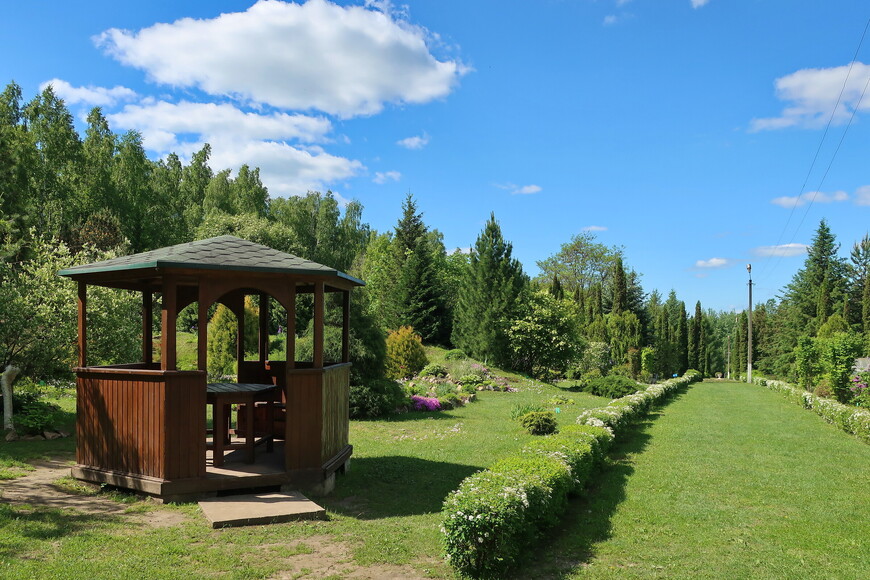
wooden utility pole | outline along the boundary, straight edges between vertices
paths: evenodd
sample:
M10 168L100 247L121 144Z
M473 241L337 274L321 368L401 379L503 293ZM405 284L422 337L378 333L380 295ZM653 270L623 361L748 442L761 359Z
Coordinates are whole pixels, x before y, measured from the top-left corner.
M747 264L747 270L749 274L749 299L748 322L748 333L747 340L748 344L747 361L747 382L751 384L752 382L752 357L753 343L752 320L752 285L753 285L751 277L751 264Z

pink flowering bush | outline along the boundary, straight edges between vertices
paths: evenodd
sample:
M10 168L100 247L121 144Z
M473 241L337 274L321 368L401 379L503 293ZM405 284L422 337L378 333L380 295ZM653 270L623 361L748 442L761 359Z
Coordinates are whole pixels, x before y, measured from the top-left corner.
M441 405L437 398L431 397L426 397L418 395L411 395L411 402L414 409L418 411L441 411Z

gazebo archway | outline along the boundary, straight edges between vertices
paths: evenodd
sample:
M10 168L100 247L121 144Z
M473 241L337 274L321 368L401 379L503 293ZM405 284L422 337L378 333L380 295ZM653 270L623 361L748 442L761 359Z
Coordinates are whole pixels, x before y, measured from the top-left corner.
M165 498L232 488L233 482L218 481L206 470L205 427L208 307L220 301L237 315L238 383L275 385L286 408L282 473L237 483L242 487L273 484L320 485L328 488L335 472L348 462L353 449L348 441L350 291L364 282L334 269L231 236L222 236L63 270L60 274L78 281L79 357L77 373L78 412L76 477L140 490ZM87 365L87 288L89 284L142 292L142 362L94 368ZM244 354L244 296L259 295L261 305L267 305L271 296L287 311L286 361L269 361L268 306L259 309L258 359L246 362ZM177 371L176 326L178 314L186 305L197 303L197 371ZM328 292L342 292L343 325L341 361L324 361L324 299ZM296 362L295 344L297 295L312 293L314 306L313 360L309 363ZM162 295L160 361L153 358L153 294Z

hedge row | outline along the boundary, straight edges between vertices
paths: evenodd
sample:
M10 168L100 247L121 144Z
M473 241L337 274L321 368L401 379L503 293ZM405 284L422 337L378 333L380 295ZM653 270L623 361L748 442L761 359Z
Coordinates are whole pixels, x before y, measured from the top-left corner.
M546 528L556 523L564 510L569 494L581 492L595 468L605 456L616 433L633 421L647 413L652 406L683 387L700 379L700 375L687 375L613 401L605 407L584 412L578 419L579 424L563 427L559 433L536 439L511 456L498 462L489 469L468 477L445 500L442 512L444 518L442 529L445 552L449 562L461 575L482 578L500 577L516 563L526 548L538 539Z
M768 379L754 378L753 382L783 395L789 400L803 407L814 411L828 422L870 444L870 410L843 404L831 399L819 397L810 392L781 381Z

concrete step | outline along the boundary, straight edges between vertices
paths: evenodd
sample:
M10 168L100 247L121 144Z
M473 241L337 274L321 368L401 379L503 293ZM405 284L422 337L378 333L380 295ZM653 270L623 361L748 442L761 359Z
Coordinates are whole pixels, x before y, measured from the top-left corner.
M213 528L219 528L252 525L261 525L300 520L326 520L326 510L298 492L290 492L281 492L226 496L207 499L199 502L200 507Z

